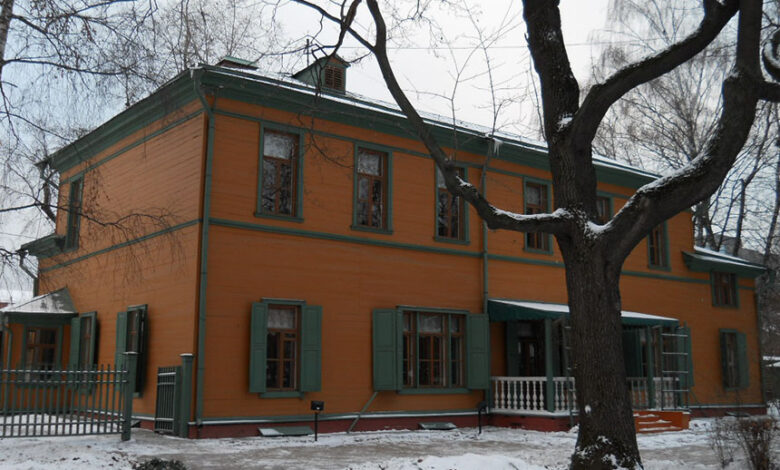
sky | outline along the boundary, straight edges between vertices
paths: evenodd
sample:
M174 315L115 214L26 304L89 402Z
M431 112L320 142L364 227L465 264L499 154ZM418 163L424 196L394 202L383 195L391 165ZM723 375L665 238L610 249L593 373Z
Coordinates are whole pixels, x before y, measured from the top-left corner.
M438 29L409 28L393 38L390 47L390 58L404 89L419 109L470 122L522 135L530 139L540 139L534 119L537 108L532 78L533 74L526 42L521 3L515 0L470 0L469 7L472 15L450 9L436 10L432 14ZM600 46L590 44L594 31L604 27L608 0L562 0L560 6L562 14L563 30L574 72L581 84L587 79L592 61L598 54ZM375 61L368 57L355 63L347 70L347 91L392 103ZM320 27L318 15L305 7L287 2L279 11L285 37L301 43L306 35L314 35ZM7 215L0 218L0 245L18 248L21 244L46 235L52 229L45 222L28 224ZM14 278L7 273L0 273L0 302L23 300L31 296L32 284L26 277ZM348 39L339 54L352 61L366 53L356 41ZM306 54L297 54L280 64L288 73L306 67ZM318 38L326 44L335 38L336 28L327 26ZM356 29L364 31L371 22L365 13L356 19ZM478 47L480 34L488 47L487 53ZM494 113L494 104L500 107L500 113Z

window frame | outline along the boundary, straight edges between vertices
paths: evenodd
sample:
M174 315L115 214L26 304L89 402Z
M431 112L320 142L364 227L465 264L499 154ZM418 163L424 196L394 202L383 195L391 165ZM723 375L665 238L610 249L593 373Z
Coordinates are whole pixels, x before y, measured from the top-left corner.
M301 344L301 309L302 305L291 303L268 303L267 307L269 312L273 308L285 310L290 310L293 312L294 326L292 329L272 328L267 322L266 327L266 344L269 343L268 339L272 333L279 334L280 338L277 348L278 359L270 359L266 353L266 387L267 393L280 392L293 392L298 390L300 380ZM287 360L284 355L284 347L285 339L283 335L294 332L294 350L291 383L292 387L284 387L284 364ZM269 363L273 361L278 362L277 376L279 387L272 387L268 385L268 373ZM266 320L270 321L270 314Z
M646 238L647 250L647 267L654 270L671 271L670 260L670 252L668 233L667 222L665 221L653 228ZM652 254L652 246L651 241L655 232L660 229L661 231L661 239L658 249L660 250L659 259L659 263L655 265Z
M393 163L393 149L379 145L363 142L355 142L354 146L353 163L353 185L352 230L364 231L376 233L389 234L393 234ZM358 184L359 178L358 165L359 153L361 148L376 153L382 153L385 155L384 168L385 172L383 181L386 187L383 193L384 210L383 213L383 227L375 227L368 225L358 224Z
M468 205L462 197L458 197L459 201L459 233L457 237L447 237L439 234L439 217L440 213L439 200L439 194L443 191L447 193L450 199L456 197L445 188L443 189L439 188L438 179L440 172L438 167L434 162L434 240L438 242L452 243L457 244L466 245L470 244L469 221L469 209ZM468 181L468 168L464 165L455 165L457 171L462 172L461 177L464 181Z
M401 343L401 368L402 376L399 393L454 393L466 391L466 376L467 372L466 357L466 318L469 312L467 311L405 306L399 306L398 310L401 315L401 332L402 338L409 338L405 348ZM422 360L419 355L420 333L420 317L424 315L435 315L443 317L441 335L442 341L443 355L440 359L443 377L441 385L420 385L420 365ZM451 371L452 353L451 318L458 318L462 332L457 336L461 338L460 353L460 383L452 383ZM403 363L414 361L414 368L411 383L407 385L407 377L404 373ZM405 320L408 314L411 318L410 323L413 327L408 335L405 326Z
M258 302L253 302L250 310L249 347L249 393L256 393L262 398L302 398L306 392L321 391L322 345L322 307L317 305L309 305L305 300L272 298L263 298ZM297 313L297 335L295 389L269 389L266 382L267 364L268 309L272 306L296 307ZM255 307L262 307L265 323L262 327L265 336L258 341L262 346L260 353L261 359L255 356ZM262 383L255 383L253 377L260 378ZM262 374L258 373L257 369L262 369ZM256 363L261 360L262 366Z
M72 251L78 249L79 245L79 240L81 213L83 207L84 175L82 174L70 179L68 183L69 188L68 205L63 251ZM74 207L74 201L77 201L77 206Z
M260 121L259 127L258 169L257 182L257 196L254 217L259 217L298 222L303 222L303 192L304 170L305 138L305 130L298 127L275 123ZM293 209L290 215L268 212L263 210L263 167L265 158L264 151L265 131L298 136L297 149L293 165L292 180L293 191L290 192L293 199Z
M739 299L739 295L738 276L734 273L722 271L710 271L710 280L712 296L712 305L716 307L738 309L740 304ZM722 276L727 276L731 298L731 302L725 302L723 296L719 294L719 289L725 286L725 283L719 285L718 278Z
M546 254L553 254L552 237L550 233L536 232L524 232L524 250L528 252ZM523 177L523 214L529 214L528 209L527 189L530 185L542 187L545 198L545 208L541 208L539 212L534 212L534 214L539 213L549 213L551 209L552 196L551 191L551 186L549 182L544 180L528 177ZM530 241L532 237L537 238L541 241L541 248L531 246Z
M30 345L28 336L30 332L37 332L43 330L50 330L54 332L54 344L50 347L54 352L53 362L51 363L52 369L58 369L61 365L61 357L63 338L63 330L62 326L47 325L41 324L39 325L25 325L23 330L22 351L20 360L21 368L33 370L46 370L40 366L43 364L32 362L28 368L29 351Z
M597 213L597 217L599 217L598 211L599 205L599 201L605 201L605 204L607 212L604 219L597 219L597 221L601 226L609 222L614 214L614 205L613 198L605 194L597 193L596 199Z
M747 354L746 334L734 329L719 329L721 356L722 387L726 391L735 391L747 388L749 387L749 366ZM727 358L729 345L725 338L732 338L731 343L733 355L733 364L728 364Z
M136 373L136 383L134 389L134 397L141 397L145 388L146 364L148 353L148 339L149 321L148 306L145 304L128 306L127 309L117 314L117 323L115 349L115 363L118 370L124 367L124 352L137 352ZM132 333L130 322L137 317L138 351L128 351L128 345Z

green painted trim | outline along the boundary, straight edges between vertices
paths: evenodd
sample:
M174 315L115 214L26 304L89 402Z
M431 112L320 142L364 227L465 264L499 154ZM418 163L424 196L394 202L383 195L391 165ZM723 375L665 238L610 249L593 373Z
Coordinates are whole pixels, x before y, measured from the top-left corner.
M357 140L353 140L353 189L352 212L352 223L350 227L353 230L368 231L378 233L393 234L393 148L369 142ZM359 148L364 148L384 153L386 154L385 170L386 172L386 186L385 190L386 204L384 218L384 226L380 228L375 228L370 226L358 225L357 220L358 166L358 152Z
M433 239L438 242L466 245L470 245L470 239L469 210L470 206L463 198L459 198L459 203L462 208L463 220L459 221L461 225L460 229L463 238L453 238L443 237L438 234L439 204L438 193L439 195L438 180L438 175L440 171L434 161L434 182L433 186L434 190L434 235ZM454 162L455 167L463 170L463 179L467 182L469 181L468 174L468 167L460 162Z
M271 391L269 392L265 392L258 394L262 398L297 398L302 399L304 396L304 392L296 391Z
M21 251L25 251L31 255L36 256L39 260L62 254L65 240L65 236L54 233L46 236L32 241L22 245L20 248Z
M671 271L670 254L670 247L668 234L667 221L664 221L661 225L663 250L662 263L658 265L651 264L650 247L650 242L649 242L651 234L648 235L645 239L647 247L648 259L647 266L649 269L663 271Z
M180 230L196 224L201 223L201 219L195 219L190 221L175 225L168 228L147 234L140 237L107 247L57 264L46 268L39 269L40 273L48 272L77 263L90 258L128 246L143 242L153 238Z
M120 140L143 128L182 107L186 104L196 99L196 95L192 93L192 85L189 70L183 72L146 98L133 105L88 134L54 153L51 157L51 163L54 168L61 173L66 172L74 166L91 158Z
M447 387L437 388L432 387L430 388L403 388L396 392L400 395L432 395L439 394L443 395L462 394L468 394L472 392L472 391L466 388L451 388Z
M722 263L712 259L716 255L702 255L695 253L683 251L683 258L686 265L691 271L702 272L721 271L719 272L735 273L738 277L749 278L754 278L766 272L767 268L761 265L745 261L743 266L736 265L725 258Z
M303 223L304 219L299 217L274 214L269 214L254 212L254 216L260 218L290 222Z
M202 110L208 115L207 140L207 146L204 165L202 205L202 217L200 243L198 296L198 316L196 366L196 384L195 388L196 400L194 420L200 425L204 411L206 339L207 315L208 262L211 195L215 132L215 116L213 110L216 106L217 98L215 93L212 107L207 101L203 89L203 70L193 73L192 89L202 105Z
M527 214L527 200L526 196L528 183L539 185L544 187L547 193L546 202L546 212L551 212L552 202L552 198L551 185L548 181L528 176L522 178L523 198L523 210L524 214ZM528 232L526 232L523 238L524 242L523 245L524 251L534 253L548 254L549 255L553 254L553 242L552 237L549 233L537 232L546 239L547 249L539 249L528 246Z
M136 140L113 153L90 165L80 172L70 177L63 180L61 184L69 183L71 180L89 172L118 157L130 150L147 142L171 130L188 121L201 115L203 111L198 110L172 122L162 128ZM89 153L84 155L83 161L87 161L99 152L92 149L88 149ZM124 138L141 128L133 129L126 134L119 137L117 141ZM63 172L66 171L80 162L77 162L67 168L59 171ZM114 142L112 142L106 146L111 146ZM150 122L143 125L151 124Z
M306 130L300 127L293 126L266 121L260 121L259 138L258 161L257 197L255 217L267 217L282 220L289 220L299 222L303 222L303 195L304 173L303 173L305 149L305 141L304 137ZM287 216L282 214L268 213L264 213L262 209L262 190L264 137L266 129L298 135L298 151L297 160L295 163L296 172L295 177L295 202L294 215Z
M289 83L238 71L215 67L203 66L204 82L221 88L222 97L316 117L385 133L405 138L417 139L406 120L396 109L353 97L347 102L340 96L334 99L325 94L314 95L311 87ZM431 132L445 147L457 148L480 155L487 154L491 140L485 137L484 133L448 122L428 121ZM500 159L549 171L549 162L546 149L531 143L505 138ZM655 180L658 176L630 168L620 169L621 164L613 163L616 167L596 162L596 173L603 182L636 188Z
M297 415L261 416L229 417L203 418L202 425L213 425L228 424L232 422L239 423L251 422L256 423L293 422L298 422L313 421L313 414ZM455 415L477 415L476 409L459 409L457 410L421 410L399 411L380 411L360 414L362 419L367 419L388 418L386 419L409 417L446 416ZM358 411L350 413L321 413L319 417L320 421L352 419L359 415Z
M44 314L36 313L36 314L12 312L7 312L2 315L11 323L23 325L29 327L47 327L51 328L69 325L72 318L73 318L79 315L75 313L69 314L60 314L50 313Z
M398 305L395 309L400 310L428 313L458 314L467 315L471 313L467 310L463 309L453 309L449 308L429 307L419 306L403 305Z
M306 305L306 300L295 299L273 298L268 298L264 297L261 299L261 303L269 305L273 304L278 305L286 305L301 306L301 307Z

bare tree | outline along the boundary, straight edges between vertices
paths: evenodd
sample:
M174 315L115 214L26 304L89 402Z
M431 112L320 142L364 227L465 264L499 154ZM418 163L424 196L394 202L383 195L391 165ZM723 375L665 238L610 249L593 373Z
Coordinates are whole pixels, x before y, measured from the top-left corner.
M361 0L343 1L336 12L307 0L297 0L340 26L342 39L348 33L374 55L390 92L443 174L448 190L470 202L490 228L529 232L544 232L554 234L564 259L573 333L574 373L577 388L580 426L576 450L572 457L572 468L633 468L641 466L622 356L619 279L623 262L636 245L660 222L712 195L727 175L750 132L759 99L780 101L780 84L765 81L760 66L762 3L758 0L702 0L701 19L694 30L658 52L620 68L580 97L581 89L572 72L563 38L557 0L523 0L529 47L540 82L545 135L547 141L556 210L551 214L521 215L497 209L473 186L459 177L454 166L398 83L387 53L387 25L377 0L365 0L373 23L373 37L366 36L352 26ZM597 224L595 169L593 163L593 141L604 116L617 101L638 86L662 76L695 57L714 41L731 19L738 14L738 32L735 59L722 86L722 104L716 128L698 156L677 171L640 188L606 225ZM780 81L779 31L765 52L766 71Z

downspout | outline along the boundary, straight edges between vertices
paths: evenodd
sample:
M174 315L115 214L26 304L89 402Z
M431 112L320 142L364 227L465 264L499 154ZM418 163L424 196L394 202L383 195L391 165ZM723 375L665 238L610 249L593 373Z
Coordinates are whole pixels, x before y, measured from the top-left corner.
M201 232L201 245L199 273L199 295L197 341L196 396L195 423L199 434L199 430L202 425L205 366L206 297L207 283L207 271L210 211L210 195L211 191L214 141L215 121L213 109L207 101L201 86L202 69L191 71L194 90L208 117L207 149L204 175ZM216 96L212 106L216 105Z
M488 228L486 222L482 219L482 266L483 314L488 316L489 280L489 267L488 244ZM492 158L497 151L500 144L492 134L487 135L489 140L487 156L483 165L480 177L480 189L482 196L486 198L486 178L489 165ZM483 391L483 401L488 403L488 409L492 408L490 388L487 390ZM491 366L490 356L488 359L489 369Z

